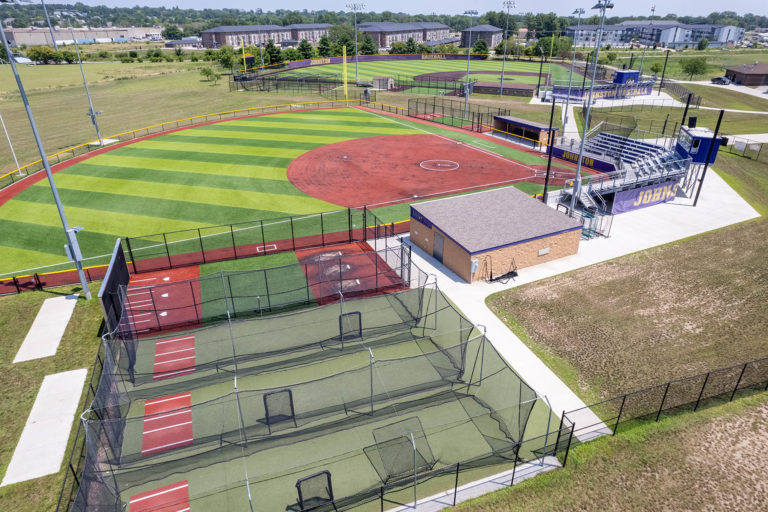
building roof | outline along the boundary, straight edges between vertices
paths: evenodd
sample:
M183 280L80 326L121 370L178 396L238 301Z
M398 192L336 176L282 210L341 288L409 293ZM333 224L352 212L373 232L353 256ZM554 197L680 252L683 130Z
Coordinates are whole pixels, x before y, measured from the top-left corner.
M468 28L461 31L463 32L501 32L503 29L490 25L487 24L483 25L479 25Z
M726 70L738 73L750 75L763 75L768 74L768 63L756 62L752 64L746 64L735 66L727 67Z
M202 31L202 33L214 33L247 32L255 32L281 30L290 30L290 28L276 25L244 25L242 26L221 26Z
M292 24L285 27L285 28L296 29L319 29L328 28L333 25L326 23L313 23L311 24Z
M542 131L550 131L550 130L549 125L528 120L511 116L494 116L494 119L498 119L500 120L518 125L527 127ZM551 131L557 131L560 129L554 126Z
M512 186L499 189L491 190L431 201L413 204L411 208L430 222L440 231L470 253L474 254L581 228L580 222L547 206Z
M436 46L442 44L452 44L460 41L460 37L450 37L437 40L433 40L424 42L425 46L431 47Z
M371 32L393 32L411 30L438 29L449 29L448 26L440 23L432 22L411 22L407 23L385 22L366 22L357 24L360 31Z

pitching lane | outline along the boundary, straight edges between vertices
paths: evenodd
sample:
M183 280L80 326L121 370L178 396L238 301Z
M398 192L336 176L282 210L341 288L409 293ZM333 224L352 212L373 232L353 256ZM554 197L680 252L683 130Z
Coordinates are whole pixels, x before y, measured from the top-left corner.
M187 480L135 495L130 498L129 507L129 512L186 512L190 510L189 501L189 491L188 482Z
M147 456L193 444L193 435L191 401L191 392L186 392L180 394L149 400L145 403L142 444L142 455Z

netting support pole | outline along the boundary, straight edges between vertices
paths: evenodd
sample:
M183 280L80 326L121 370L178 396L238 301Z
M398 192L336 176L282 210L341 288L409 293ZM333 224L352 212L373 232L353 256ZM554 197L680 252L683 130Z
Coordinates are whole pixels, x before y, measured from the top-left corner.
M137 273L136 264L132 251L130 243L130 238L125 239L129 255L130 260L133 267L134 273L135 274Z
M458 484L460 467L460 463L457 462L456 467L454 493L452 506L456 506L458 488Z
M190 289L192 296L192 305L194 309L198 325L199 323L200 325L201 321L200 316L197 309L197 305L194 292L194 288L192 283L190 280Z
M518 442L518 445L515 450L515 457L513 465L513 470L511 479L510 483L510 487L514 486L514 481L516 473L516 469L519 458L519 453L520 445Z
M747 364L746 362L742 368L742 369L738 378L735 386L732 393L731 394L729 401L733 401L733 400L738 389L743 376L747 367L748 362Z
M324 248L325 245L324 238L324 230L323 213L320 213L321 234L321 244Z
M267 254L266 243L264 232L263 220L261 220L260 223L261 234L262 238L263 254L265 255Z
M306 277L306 288L307 304L310 304L311 301L310 296L309 277L307 264L304 264L304 274Z
M573 434L575 430L575 423L572 422L568 440L568 441L562 465L563 469L566 465L570 449L572 441Z
M167 242L167 238L165 233L163 233L164 246L165 246L167 256L169 264L169 268L173 268Z
M660 405L659 409L656 416L655 421L658 422L660 418L660 416L663 410L665 400L669 390L671 383L672 382L668 382L665 388L665 389Z
M293 217L291 216L289 217L291 232L292 248L295 253L296 250L296 244L294 226L293 221Z
M363 241L367 243L367 206L364 205L363 208Z
M350 243L353 242L352 223L352 219L351 208L347 208L348 218L348 239Z
M236 259L238 259L238 255L237 255L235 238L234 234L233 225L230 225L230 230L232 241L232 246L235 260Z
M269 290L268 279L268 274L266 269L262 272L264 272L265 287L267 302L267 307L270 312L272 311L270 294Z
M374 355L371 349L368 348L370 355L370 402L371 416L375 415L374 414L374 381L373 376L374 362ZM342 348L343 350L343 343Z
M380 494L380 511L383 512L384 512L384 488L385 487L381 486L379 496Z
M413 507L415 511L417 508L417 451L413 434L413 432L410 432L410 435L414 453L413 455L414 465L414 498Z
M199 241L201 250L201 255L204 265L206 262L205 255L205 251L203 245L202 239L201 232L200 228L197 228Z

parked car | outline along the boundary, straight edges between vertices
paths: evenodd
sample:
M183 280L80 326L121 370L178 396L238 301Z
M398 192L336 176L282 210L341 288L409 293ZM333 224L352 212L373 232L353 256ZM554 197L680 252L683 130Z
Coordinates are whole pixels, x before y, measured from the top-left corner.
M727 85L731 83L731 81L728 77L722 76L723 77L718 77L712 78L711 82L714 84Z

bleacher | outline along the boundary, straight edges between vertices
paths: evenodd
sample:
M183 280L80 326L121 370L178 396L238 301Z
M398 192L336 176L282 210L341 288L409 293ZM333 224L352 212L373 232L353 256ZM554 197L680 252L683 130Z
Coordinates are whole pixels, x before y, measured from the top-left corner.
M628 175L633 175L637 178L652 178L660 174L668 174L677 170L682 171L686 168L685 164L673 153L661 146L607 132L601 132L585 142L585 152L614 160L618 163L617 167L626 170Z

